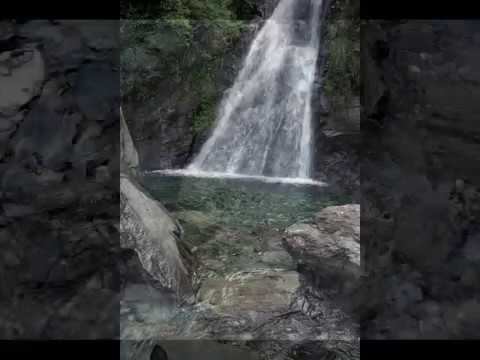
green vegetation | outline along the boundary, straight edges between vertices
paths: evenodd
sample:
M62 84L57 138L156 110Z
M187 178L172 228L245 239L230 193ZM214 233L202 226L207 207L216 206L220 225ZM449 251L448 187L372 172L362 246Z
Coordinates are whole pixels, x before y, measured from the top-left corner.
M209 128L216 117L216 112L217 100L214 96L209 98L204 98L201 102L193 116L193 129L195 133L199 133Z
M129 102L141 104L163 93L163 100L174 94L191 109L192 131L198 133L209 127L215 119L215 108L220 96L220 91L217 77L223 65L225 57L230 53L239 39L246 24L243 20L253 5L250 0L165 0L157 2L143 1L135 2L135 8L127 2L121 2L122 15L126 19L121 22L121 58L122 76L121 80L122 97Z
M331 100L333 108L349 105L353 96L358 96L360 92L360 27L359 0L335 0L332 5L330 16L328 20L327 36L326 40L328 53L327 60L327 74L324 87L327 95Z
M125 19L142 19L175 18L197 20L211 20L230 19L234 18L241 19L249 19L259 14L254 0L158 0L154 2L150 0L137 0L133 4L127 0L120 0L121 17Z

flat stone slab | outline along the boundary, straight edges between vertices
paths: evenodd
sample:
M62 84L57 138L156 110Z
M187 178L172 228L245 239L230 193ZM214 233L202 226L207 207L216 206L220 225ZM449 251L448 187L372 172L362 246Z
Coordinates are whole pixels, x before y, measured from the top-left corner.
M269 269L267 270L256 270L231 274L224 279L208 279L204 281L198 295L199 301L211 305L217 313L234 316L241 316L246 314L255 317L255 313L276 313L288 310L294 298L295 293L300 286L299 273L292 271L275 270Z

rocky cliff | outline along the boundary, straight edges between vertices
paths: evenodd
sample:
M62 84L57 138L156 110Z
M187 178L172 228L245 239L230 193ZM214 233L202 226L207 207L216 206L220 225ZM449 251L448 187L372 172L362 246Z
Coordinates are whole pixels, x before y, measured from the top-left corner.
M314 110L312 122L314 130L314 156L313 163L314 177L326 182L332 186L338 187L340 191L348 193L358 201L360 197L360 146L361 142L360 121L360 10L358 1L344 0L331 0L323 2L322 19L320 31L321 37L321 44L312 101L312 105Z
M276 1L262 1L249 5L255 10L245 13L241 8L231 11L217 4L212 6L218 13L213 12L187 15L175 15L177 20L171 20L167 12L159 10L157 20L137 20L134 15L122 21L121 34L123 44L121 57L122 71L122 95L126 119L132 119L128 124L137 147L143 169L183 168L189 162L209 135L215 120L216 107L220 100L223 92L230 87L241 65L241 62L258 27L259 20L270 14ZM186 11L194 11L187 7Z
M185 18L183 22L170 22L166 16L161 21L128 19L123 22L121 34L124 44L122 55L122 94L127 118L134 119L129 124L143 167L149 169L182 168L190 162L208 137L214 126L216 108L223 94L232 84L253 38L265 19L272 13L278 1L262 1L249 2L255 10L246 15L236 12L224 21L217 18ZM359 163L360 123L358 58L359 54L359 9L355 2L347 0L332 0L323 2L321 35L322 39L313 101L314 113L314 176L354 195L358 195L359 181Z

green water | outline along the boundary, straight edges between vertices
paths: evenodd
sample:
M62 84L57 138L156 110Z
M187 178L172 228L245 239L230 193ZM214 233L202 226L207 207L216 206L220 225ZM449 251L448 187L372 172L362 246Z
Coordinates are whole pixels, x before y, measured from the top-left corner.
M324 187L309 185L302 185L267 183L256 180L244 179L200 178L176 176L168 176L160 174L146 174L143 178L144 185L154 197L163 203L172 212L194 211L199 212L206 216L217 225L238 229L251 228L262 226L282 229L297 222L310 220L316 212L327 206L345 204L351 201L347 196L333 192L328 186Z

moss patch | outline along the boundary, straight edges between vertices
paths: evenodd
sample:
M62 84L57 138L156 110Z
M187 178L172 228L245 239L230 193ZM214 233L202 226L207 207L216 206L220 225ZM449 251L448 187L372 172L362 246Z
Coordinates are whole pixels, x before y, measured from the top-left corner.
M350 105L352 97L360 95L360 25L359 2L354 0L337 0L333 2L332 7L328 20L326 39L327 46L326 73L326 77L324 87L325 92L331 102L332 109L335 110L344 108Z

